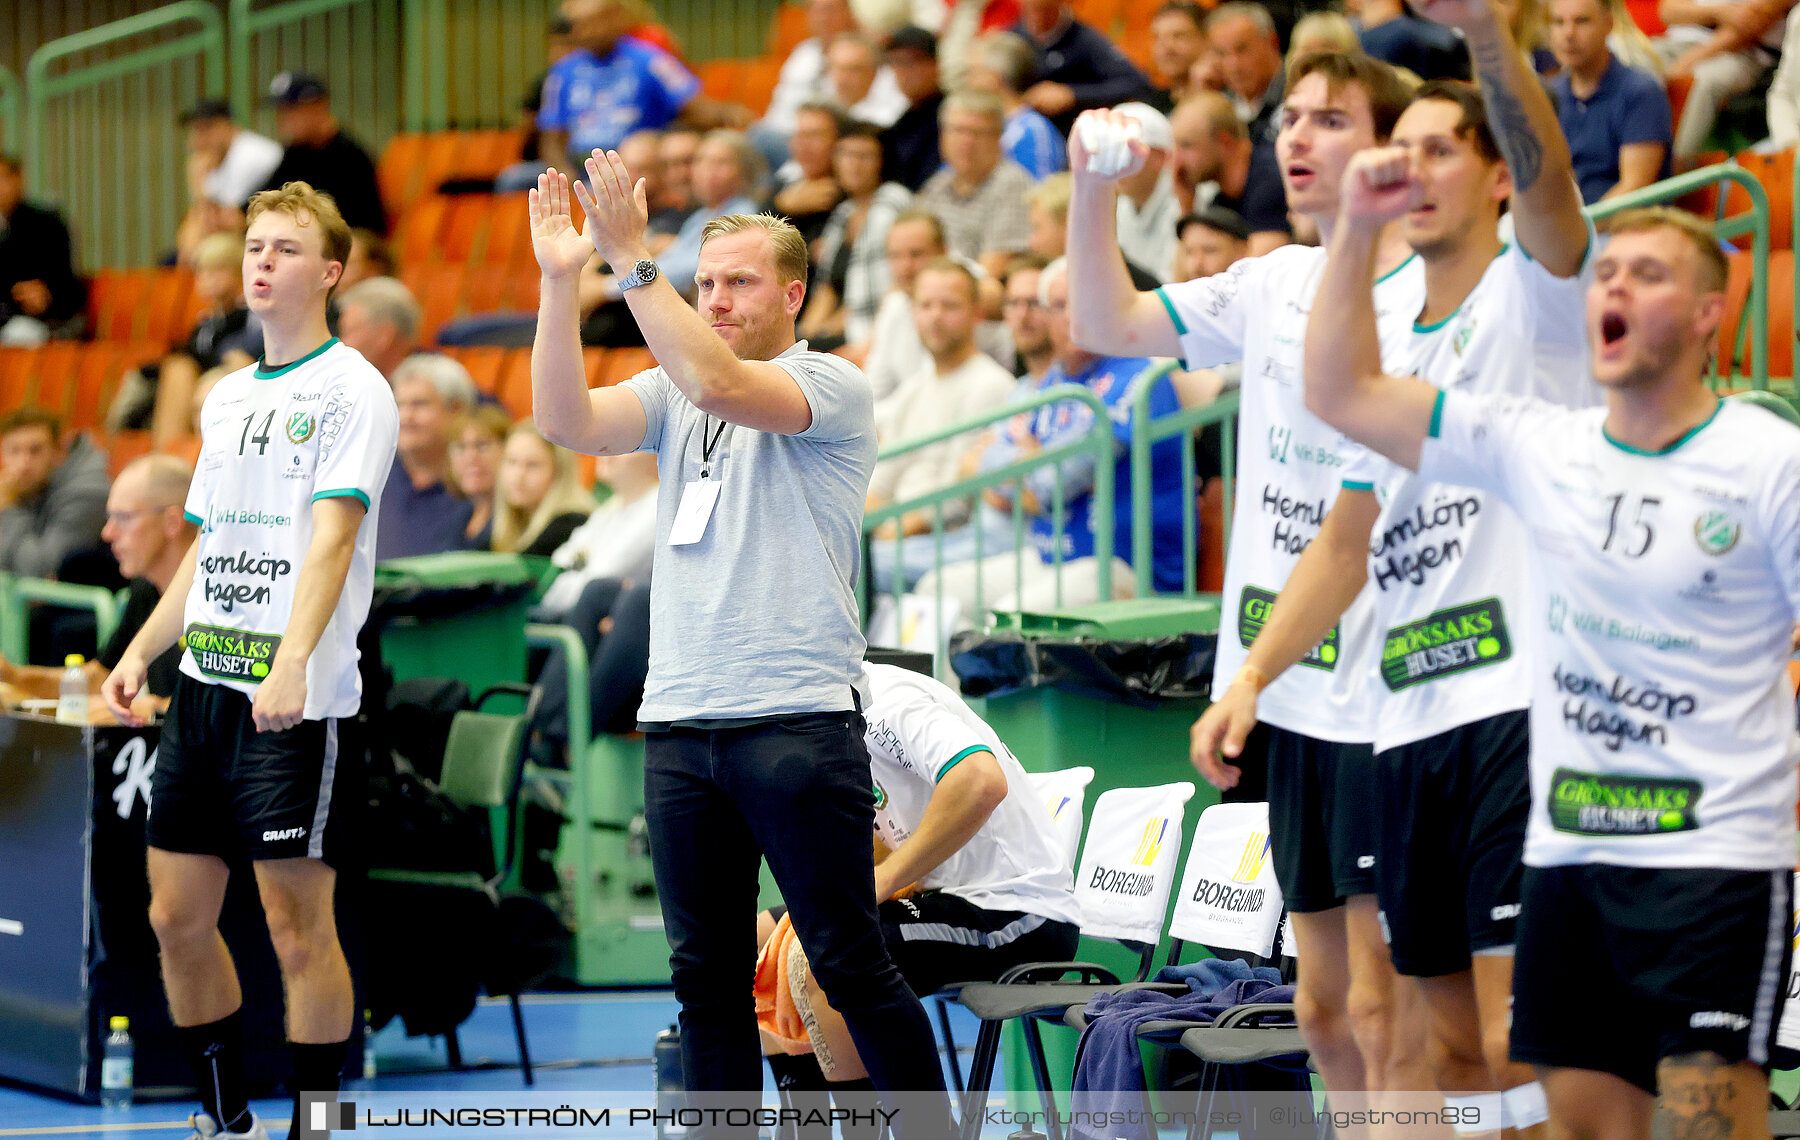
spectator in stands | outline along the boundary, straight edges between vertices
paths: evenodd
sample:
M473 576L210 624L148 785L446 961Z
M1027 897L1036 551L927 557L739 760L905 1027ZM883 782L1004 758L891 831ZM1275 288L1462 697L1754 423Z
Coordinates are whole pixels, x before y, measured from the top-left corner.
M903 379L917 370L927 358L911 314L911 296L918 272L928 263L947 254L944 224L932 213L915 206L898 214L890 225L886 239L886 260L891 286L877 308L867 343L851 345L844 355L859 363L870 380L877 405L893 393Z
M1767 120L1770 134L1764 145L1774 152L1800 143L1800 8L1795 8L1787 18L1781 59L1767 96Z
M1013 30L1028 38L1037 51L1037 80L1024 94L1024 101L1050 119L1064 137L1080 111L1149 97L1154 90L1148 79L1098 30L1076 19L1068 0L1020 0L1020 20Z
M917 333L928 354L927 362L901 382L876 425L883 443L891 444L921 437L1004 404L1015 387L1011 373L978 349L975 337L981 321L980 287L973 273L949 258L936 258L919 271L914 282L912 310ZM893 591L898 573L900 588L908 589L935 564L941 548L946 563L974 557L973 535L961 533L971 518L971 502L965 499L945 504L942 515L924 508L886 522L873 535L872 562L876 591ZM869 510L934 492L957 481L959 458L973 440L959 436L876 464L866 502ZM1009 549L1008 528L1001 524L982 546L986 553ZM934 524L953 537L933 533Z
M343 343L359 352L393 384L401 363L420 350L419 335L422 319L421 306L403 283L392 277L379 277L360 282L339 297L338 337Z
M353 229L351 250L337 288L337 293L341 295L363 281L378 277L394 277L398 271L398 263L391 247L384 236L366 229Z
M984 35L972 45L965 84L968 88L992 92L1000 98L1006 113L1000 142L1003 154L1024 169L1035 180L1067 168L1067 143L1048 118L1024 103L1023 92L1034 84L1036 75L1036 49L1017 33L1002 31Z
M648 129L634 132L623 140L617 150L633 179L644 179L650 217L649 240L654 254L672 242L686 215L684 210L672 207L666 180L663 158L664 131Z
M1148 270L1161 284L1172 280L1177 246L1176 223L1182 214L1173 189L1173 137L1168 119L1145 103L1126 103L1115 109L1139 121L1142 139L1149 152L1141 170L1119 182L1117 207L1118 239L1127 261Z
M1015 377L1034 389L1053 361L1054 351L1050 338L1047 316L1039 292L1041 272L1051 262L1035 253L1016 255L1010 264L1004 283L1003 313L1016 353Z
M283 71L272 80L268 100L276 109L278 132L285 146L281 161L262 188L277 189L290 182L305 182L320 191L331 195L349 226L387 234L387 220L380 196L374 164L367 151L344 131L331 109L329 91L323 80L307 73Z
M451 425L476 402L476 389L467 371L455 360L438 354L418 353L404 359L390 377L399 413L397 455L380 503L376 558L380 560L464 549L472 511L468 501L458 496L450 486L449 446Z
M883 137L886 169L890 178L916 193L940 167L940 119L944 95L939 82L935 36L921 28L909 26L895 30L886 43L886 59L906 106Z
M903 186L883 180L883 151L880 129L872 123L850 122L834 148L833 169L838 182L848 196L832 212L818 241L816 271L798 332L816 350L826 351L845 343L860 344L867 341L878 308L891 283L886 250L887 233L896 216L910 204L912 195Z
M1033 549L950 566L926 575L915 589L930 598L939 590L958 603L959 625L973 624L987 608L1035 610L1058 602L1057 558L1062 558L1060 605L1077 605L1100 600L1098 556L1112 558L1112 598L1135 596L1130 560L1132 499L1129 450L1133 407L1144 385L1152 385L1149 408L1152 417L1170 414L1179 406L1165 369L1148 359L1097 356L1077 348L1069 331L1067 264L1059 258L1040 274L1040 298L1046 310L1055 359L1039 386L1071 383L1090 388L1111 410L1116 443L1113 551L1096 552L1092 527L1092 461L1076 460L1039 468L1018 483L983 493L988 506L1010 514L1015 491L1029 520ZM1153 448L1153 580L1158 590L1180 589L1183 575L1182 518L1192 507L1182 496L1178 441L1168 440ZM980 470L994 470L1085 436L1093 426L1093 413L1084 406L1052 404L1015 418L983 449L978 462ZM1059 467L1065 508L1060 552L1051 513Z
M1529 68L1540 76L1553 75L1558 68L1548 46L1545 14L1543 0L1497 0L1498 7L1505 15L1513 41L1517 45Z
M545 48L546 70L533 80L519 104L521 121L525 136L520 148L519 161L509 166L496 177L494 190L503 193L516 192L529 189L550 161L540 150L541 137L537 129L537 120L542 109L543 89L549 73L548 69L576 48L572 35L572 23L559 13L547 23L545 29Z
M659 153L662 176L662 194L660 200L652 202L652 225L660 232L676 232L695 207L692 186L693 165L703 134L689 127L677 125L662 132Z
M660 271L683 296L693 297L702 234L708 221L725 214L754 213L757 209L754 196L765 173L761 154L742 131L718 130L707 133L696 153L691 180L696 206L681 226L674 240L656 256ZM594 259L582 273L579 290L584 321L581 334L585 344L612 347L642 345L642 335L624 303L616 276Z
M507 412L497 405L478 404L460 417L452 428L448 454L450 478L456 492L470 504L471 513L464 534L470 549L487 549L491 546L494 515L494 501L505 443L513 424Z
M56 578L65 561L98 545L104 523L109 480L106 454L80 433L65 441L61 417L41 407L25 406L0 415L0 571L24 577Z
M152 454L133 461L122 470L106 498L105 524L101 532L128 583L128 596L117 627L97 657L82 666L93 698L91 719L112 721L97 691L170 584L199 530L183 514L192 469L185 462L172 456ZM150 664L145 691L133 702L133 711L145 719L167 711L183 648L176 643ZM63 668L10 663L0 656L0 684L9 684L28 697L56 698Z
M1205 10L1193 0L1167 0L1154 13L1151 20L1151 60L1154 71L1164 80L1165 86L1156 89L1143 101L1166 115L1187 95L1194 92L1192 77L1195 66L1209 50L1205 29Z
M591 514L595 500L580 485L574 452L548 442L530 420L515 424L507 437L494 498L491 550L549 558Z
M1719 112L1731 98L1752 89L1774 63L1783 43L1786 16L1793 0L1662 0L1660 11L1668 28L1654 43L1669 64L1665 77L1672 82L1685 77L1693 80L1674 133L1674 158L1686 161L1704 149Z
M654 452L596 457L595 473L613 492L551 557L562 570L532 614L535 620L566 623L582 640L587 652L590 725L594 733L633 732L648 666L648 599L657 521L658 475ZM534 752L544 761L566 767L559 759L567 742L567 664L559 649L553 648L538 681L543 695L533 727L540 739L534 740Z
M1551 83L1558 119L1568 143L1583 201L1591 204L1604 198L1627 193L1669 176L1672 141L1671 108L1662 84L1655 76L1621 63L1607 46L1614 19L1605 0L1549 0L1551 45L1563 72Z
M186 139L186 177L189 205L177 232L177 247L180 264L191 265L193 253L202 239L214 233L240 233L243 225L243 210L251 194L265 186L283 158L282 144L235 124L226 100L205 98L180 116Z
M1217 275L1248 255L1248 228L1241 217L1224 207L1211 206L1183 216L1176 225L1180 250L1176 280L1189 280Z
M772 167L777 167L788 158L788 141L798 126L798 110L807 103L839 98L827 71L827 47L837 36L857 31L857 23L847 0L807 0L808 37L795 46L784 61L765 113L748 131ZM885 68L879 70L872 81L874 90L890 103L898 99L893 75Z
M796 118L797 126L790 139L790 159L776 175L774 188L764 208L789 218L810 246L820 236L829 217L845 195L833 172L834 149L847 120L834 103L819 101L802 106Z
M1072 181L1069 172L1065 171L1047 177L1033 187L1026 196L1027 214L1030 234L1027 251L1042 258L1045 264L1065 255L1066 247L1066 227L1072 190ZM1146 290L1156 289L1164 280L1128 258L1127 269L1137 287Z
M1305 55L1323 52L1337 52L1351 54L1363 54L1356 30L1349 18L1336 11L1325 10L1310 12L1300 18L1293 27L1283 65L1284 75L1294 71L1298 60Z
M193 253L194 290L205 306L200 317L183 342L163 358L128 373L108 414L108 430L151 429L153 449L167 451L190 432L195 393L202 376L215 369L232 371L252 363L262 352L261 323L249 313L244 300L242 266L245 247L241 238L227 233L214 233L203 239Z
M1471 75L1468 51L1461 38L1449 26L1414 16L1402 0L1351 0L1348 5L1362 50L1370 56L1409 71L1423 80L1442 79L1468 80Z
M1207 35L1219 54L1225 80L1237 114L1254 142L1272 144L1279 125L1279 110L1284 88L1283 65L1276 25L1267 8L1258 3L1233 0L1213 10L1207 21Z
M1272 145L1254 142L1227 98L1218 92L1203 92L1179 104L1170 120L1176 155L1175 188L1179 202L1184 191L1191 196L1189 210L1215 204L1232 210L1243 217L1251 232L1251 256L1257 256L1290 241L1292 233L1281 176ZM1217 189L1204 189L1209 182Z
M565 0L562 10L570 22L575 49L552 65L545 80L538 119L540 159L578 177L582 160L593 150L614 150L634 130L661 128L677 120L702 128L746 123L749 115L741 108L702 96L699 81L672 53L628 33L639 21L638 14L620 0Z
M24 200L24 169L17 156L0 152L0 345L39 346L82 314L87 298L86 284L75 274L70 234L64 219L54 207Z
M998 276L1010 254L1028 248L1028 220L1017 208L1033 181L1020 166L1003 157L1000 144L1005 115L1000 98L994 94L964 89L947 96L941 111L942 150L947 166L926 182L919 195L918 206L935 214L943 222L949 251L978 260L991 275Z
M827 75L834 100L853 118L874 122L885 127L892 125L907 108L909 101L901 91L896 80L889 84L877 84L882 72L879 48L873 40L858 30L838 34L827 46Z

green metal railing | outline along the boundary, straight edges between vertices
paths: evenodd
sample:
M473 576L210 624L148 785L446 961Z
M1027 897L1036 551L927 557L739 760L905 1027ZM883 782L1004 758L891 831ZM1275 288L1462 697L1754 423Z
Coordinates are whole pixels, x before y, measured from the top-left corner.
M16 152L22 145L21 126L22 100L22 90L17 76L8 68L0 66L0 149Z
M177 115L201 96L223 95L226 81L224 25L216 8L204 0L181 0L168 6L51 41L32 53L25 71L23 131L27 182L33 193L62 201L79 244L80 262L91 265L153 264L171 244L185 204L183 146Z
M1084 435L997 468L952 482L937 491L888 504L867 512L864 519L864 577L865 619L871 614L874 591L869 557L876 542L892 543L898 567L903 537L873 538L880 526L916 511L931 511L935 569L942 570L946 509L961 500L1011 485L1015 594L1022 590L1024 559L1038 557L1027 537L1027 518L1021 492L1026 476L1049 466L1055 473L1048 507L1057 549L1052 564L1057 574L1056 599L1060 605L1062 586L1062 539L1068 518L1061 463L1084 454L1094 459L1095 469L1091 494L1095 551L1103 556L1113 550L1113 519L1115 447L1112 423L1104 402L1087 388L1060 383L1003 406L931 433L882 448L878 459L887 460L999 425L1012 417L1064 401L1083 403L1093 412L1093 423ZM977 507L972 518L977 597L986 597L981 566L986 544ZM1112 596L1111 557L1096 558L1099 597ZM933 574L935 611L942 614L944 600L941 575ZM897 613L904 588L903 576L897 573L891 593Z
M410 16L417 3L394 4L389 0L295 0L259 5L253 0L230 0L230 91L237 120L273 137L276 133L274 112L263 105L271 79L281 71L303 71L319 75L330 87L332 109L347 133L374 155L402 125L403 59L402 6ZM420 41L417 50L429 51L429 42Z
M101 587L75 585L55 581L0 574L0 654L16 664L29 661L29 624L30 606L35 603L70 609L87 610L95 615L98 645L105 646L116 628L122 608L120 600L115 594Z
M1153 387L1145 384L1134 402L1131 447L1132 512L1132 560L1138 597L1149 597L1156 593L1153 582L1153 447L1170 438L1180 439L1182 502L1192 508L1183 513L1183 596L1198 595L1198 487L1196 481L1196 435L1201 428L1221 423L1222 472L1224 499L1224 535L1229 539L1234 501L1236 432L1240 393L1235 389L1220 394L1212 402L1153 419L1148 411Z
M1734 183L1743 189L1752 203L1748 212L1715 219L1714 228L1719 239L1726 240L1748 233L1752 235L1752 274L1746 308L1750 320L1738 322L1737 339L1739 347L1749 337L1750 385L1759 391L1769 388L1768 361L1768 300L1767 281L1770 245L1770 214L1766 191L1750 173L1733 164L1725 163L1690 171L1633 192L1586 207L1586 214L1597 222L1628 209L1669 203L1691 192L1718 183ZM1742 359L1742 352L1726 354L1728 358ZM1800 301L1796 302L1796 316L1800 318ZM1733 377L1723 376L1717 379L1728 383ZM1720 193L1721 212L1726 195Z

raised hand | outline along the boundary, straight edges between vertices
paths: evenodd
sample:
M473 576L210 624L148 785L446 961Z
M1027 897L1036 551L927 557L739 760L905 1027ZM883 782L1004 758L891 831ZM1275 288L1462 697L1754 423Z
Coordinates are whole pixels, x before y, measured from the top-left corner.
M1148 158L1150 148L1134 135L1127 142L1127 154L1123 167L1115 173L1102 173L1089 170L1089 160L1093 152L1088 143L1089 131L1100 137L1111 133L1111 128L1137 128L1136 120L1108 109L1094 109L1082 112L1069 132L1069 168L1075 178L1100 182L1115 182L1139 172Z
M1422 188L1412 169L1410 156L1405 149L1397 147L1380 147L1360 151L1352 157L1347 167L1340 210L1344 220L1352 224L1381 225L1398 218L1419 205L1422 198Z
M588 218L587 235L603 258L622 273L641 256L646 256L645 233L648 223L647 191L643 178L632 183L622 160L616 151L602 152L596 149L586 161L587 184L576 184L576 195Z
M569 178L553 168L539 175L537 187L528 192L528 208L534 253L546 278L565 278L578 274L591 257L593 248L588 239L575 229L570 208Z

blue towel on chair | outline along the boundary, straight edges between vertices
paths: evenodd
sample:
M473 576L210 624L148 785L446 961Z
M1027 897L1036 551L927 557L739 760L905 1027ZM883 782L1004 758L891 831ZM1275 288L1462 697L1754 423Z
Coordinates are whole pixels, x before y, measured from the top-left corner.
M1253 967L1239 959L1209 958L1186 964L1165 966L1152 979L1161 983L1185 983L1191 991L1202 993L1215 993L1233 982L1254 978L1280 985L1281 979L1279 970L1272 967Z
M1224 1011L1241 1004L1293 1002L1295 989L1279 983L1279 972L1268 968L1250 968L1242 963L1214 960L1174 969L1187 972L1183 978L1157 978L1165 981L1186 980L1190 985L1243 972L1274 975L1269 977L1238 977L1210 990L1191 989L1186 995L1174 995L1148 989L1096 994L1083 1010L1090 1020L1078 1046L1070 1110L1077 1115L1145 1112L1145 1081L1136 1032L1143 1023L1161 1020L1185 1020L1207 1024ZM1070 1127L1075 1140L1154 1140L1155 1130L1149 1124L1107 1124L1105 1133L1096 1133L1077 1123ZM1219 967L1214 979L1194 968L1203 965ZM1126 1120L1128 1116L1096 1116L1089 1119Z

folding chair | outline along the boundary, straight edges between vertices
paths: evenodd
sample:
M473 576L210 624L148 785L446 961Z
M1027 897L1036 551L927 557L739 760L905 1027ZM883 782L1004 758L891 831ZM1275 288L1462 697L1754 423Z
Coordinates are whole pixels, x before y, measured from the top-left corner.
M1081 933L1087 937L1115 941L1140 955L1137 983L1147 978L1161 931L1181 844L1185 806L1196 790L1192 783L1183 782L1153 787L1111 789L1097 798L1075 883L1075 895L1083 914ZM1103 988L1120 986L1120 979L1104 966L1080 962L1023 963L993 982L965 985L957 1000L981 1021L963 1104L963 1137L973 1140L979 1135L1004 1023L1020 1017L1035 1080L1049 1115L1050 1139L1061 1138L1038 1021L1061 1016L1071 1004L1082 1004ZM1073 983L1056 980L1073 971L1081 979Z

